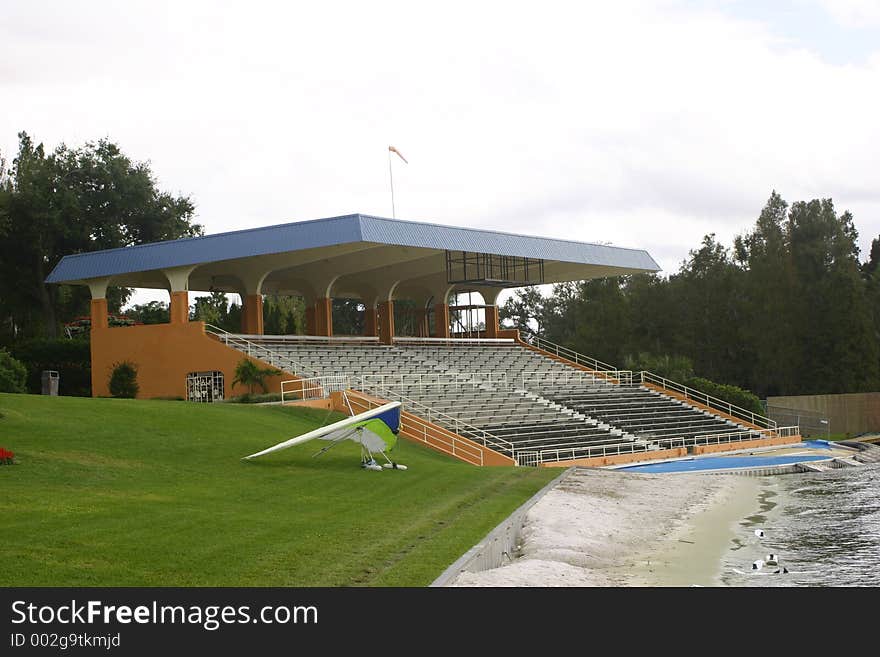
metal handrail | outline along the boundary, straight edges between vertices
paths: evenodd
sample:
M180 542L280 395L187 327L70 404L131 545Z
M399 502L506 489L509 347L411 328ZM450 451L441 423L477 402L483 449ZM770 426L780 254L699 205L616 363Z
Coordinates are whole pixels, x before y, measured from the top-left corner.
M221 328L205 323L206 332L214 335L226 345L234 347L250 356L256 356L276 367L282 367L291 374L297 375L304 374L310 377L321 377L320 373L305 367L295 360L245 338L238 334L233 334Z
M573 350L545 339L529 331L520 331L527 343L542 350L584 366L601 373L618 371L618 368L594 358L579 353Z
M774 437L791 437L799 434L800 430L799 426L788 426L771 429L717 433L711 433L688 437L666 438L657 439L652 442L666 446L673 447L678 446L683 447L690 446L739 442L753 439L757 436Z
M528 454L536 454L533 459L527 458L525 451L522 455L525 461L534 460L534 465L539 465L540 463L583 458L595 458L625 454L630 454L650 451L647 444L632 442L634 443L619 443L612 446L591 446L538 450L533 450ZM577 455L580 452L586 452L586 454ZM550 458L551 454L556 458Z
M534 389L542 389L544 384L577 383L583 382L600 384L605 386L610 385L606 377L593 372L570 368L570 372L532 370L522 371L520 376L522 388L527 390ZM620 381L632 381L632 372L625 370L617 370L615 378Z
M349 388L349 377L342 375L324 375L326 376L294 379L281 382L281 404L285 403L285 394L299 394L299 399L323 399L328 397L331 392L343 391ZM288 387L293 388L288 391Z
M402 336L393 338L393 343L410 344L449 344L457 346L463 344L477 344L481 345L492 344L497 344L512 345L516 341L512 338L459 338L427 337L420 337Z
M419 387L420 389L432 387L456 387L489 385L504 389L508 388L506 372L493 374L479 373L436 373L384 374L375 374L355 376L351 379L360 382L362 386L371 385L375 382L380 386L391 387L395 386L404 387Z
M253 334L229 334L231 335L254 341L254 339L275 342L299 342L336 343L340 344L349 343L364 344L362 343L378 344L380 339L376 336L324 336L302 335L289 334L281 335Z

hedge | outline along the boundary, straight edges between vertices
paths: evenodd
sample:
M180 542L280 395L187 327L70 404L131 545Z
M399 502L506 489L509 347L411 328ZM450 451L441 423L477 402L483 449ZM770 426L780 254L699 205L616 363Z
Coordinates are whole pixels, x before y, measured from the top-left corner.
M41 373L45 370L54 370L59 372L59 394L70 396L91 396L91 369L90 344L88 340L62 338L58 339L41 338L29 340L12 346L12 355L27 367L27 378L26 387L28 392L36 394L41 393Z

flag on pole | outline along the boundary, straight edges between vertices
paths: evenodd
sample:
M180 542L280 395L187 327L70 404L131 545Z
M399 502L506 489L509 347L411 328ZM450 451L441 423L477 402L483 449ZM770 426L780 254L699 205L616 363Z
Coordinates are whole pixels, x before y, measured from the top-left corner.
M408 164L408 162L404 156L393 146L389 146L388 149L389 151L394 153L398 155L404 162Z

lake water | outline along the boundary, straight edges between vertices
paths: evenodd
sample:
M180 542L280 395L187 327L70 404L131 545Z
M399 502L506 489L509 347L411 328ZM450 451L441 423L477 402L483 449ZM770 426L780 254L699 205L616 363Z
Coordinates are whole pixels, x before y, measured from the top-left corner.
M763 478L759 512L739 523L736 537L723 560L721 582L729 586L880 586L880 463L856 468L847 468L821 473L782 475ZM779 566L765 566L755 571L751 564L769 554L778 554ZM765 530L764 538L755 537L755 529ZM788 568L788 574L774 574L783 567Z

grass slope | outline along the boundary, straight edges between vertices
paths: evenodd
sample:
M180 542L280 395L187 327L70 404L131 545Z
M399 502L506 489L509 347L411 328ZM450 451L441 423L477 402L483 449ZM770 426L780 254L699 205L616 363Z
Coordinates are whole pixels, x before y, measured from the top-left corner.
M20 464L0 467L0 493L3 515L0 525L0 586L276 586L425 585L557 473L549 469L476 468L401 439L396 458L411 468L405 472L365 472L358 467L359 447L343 443L318 459L310 457L322 444L313 443L272 454L257 462L241 462L240 457L331 420L324 411L225 404L205 405L184 402L71 398L0 394L0 446L14 451Z

